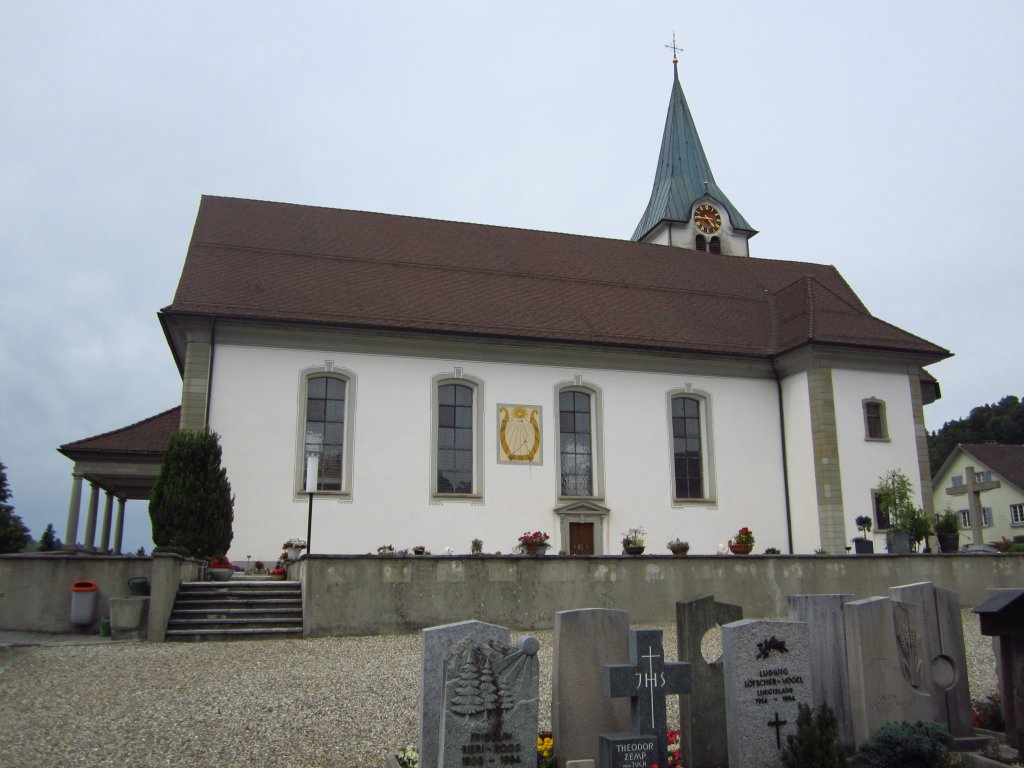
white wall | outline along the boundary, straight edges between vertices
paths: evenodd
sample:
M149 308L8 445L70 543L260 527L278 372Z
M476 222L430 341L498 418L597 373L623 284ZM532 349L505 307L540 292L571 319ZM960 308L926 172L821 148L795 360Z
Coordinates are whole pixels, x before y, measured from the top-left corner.
M860 535L854 521L857 516L866 515L874 520L871 490L877 486L879 477L891 469L899 469L913 481L917 505L922 505L916 437L913 416L909 376L902 374L869 372L833 369L833 380L837 433L842 474L843 505L848 540ZM884 400L889 439L885 441L866 440L862 400L867 398ZM876 551L884 551L884 534L873 529L873 535L877 537Z
M605 552L618 553L620 532L637 525L648 529L647 552L666 553L665 541L676 536L690 541L693 553L709 553L745 525L755 531L758 552L768 545L786 549L785 511L775 382L768 380L578 368L327 351L217 345L211 392L211 427L221 434L225 465L236 497L232 559L276 557L285 538L306 534L307 500L295 494L300 371L329 361L356 374L355 413L350 448L353 452L352 499L316 497L312 540L314 553L366 553L385 543L400 548L421 544L439 554L447 546L466 553L473 538L482 538L485 552L510 552L524 530L549 531L555 551L569 544L558 540L557 421L555 386L577 375L602 389L605 505L612 508L605 525ZM431 377L458 367L483 381L483 498L471 501L438 500L430 498ZM667 392L687 386L709 393L717 493L716 503L673 505ZM531 466L497 464L496 403L542 405L543 465Z

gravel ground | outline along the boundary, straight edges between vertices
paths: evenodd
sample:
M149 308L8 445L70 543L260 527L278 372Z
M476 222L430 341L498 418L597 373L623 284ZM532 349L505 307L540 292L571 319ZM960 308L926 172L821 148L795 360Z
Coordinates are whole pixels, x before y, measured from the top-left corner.
M332 766L382 766L384 753L417 741L420 649L419 634L412 635L188 644L123 643L103 646L0 648L0 768L59 766ZM991 640L979 636L977 616L964 610L963 619L972 699L996 691ZM541 728L549 727L552 632L530 632L541 641ZM666 656L675 656L674 627L665 627ZM669 723L679 716L670 704Z

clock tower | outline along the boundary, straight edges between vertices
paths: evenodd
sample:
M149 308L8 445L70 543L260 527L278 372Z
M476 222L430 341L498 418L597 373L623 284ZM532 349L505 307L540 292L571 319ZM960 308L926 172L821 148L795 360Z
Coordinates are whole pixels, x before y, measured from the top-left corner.
M748 240L756 233L716 183L707 160L680 84L678 73L678 58L673 56L674 79L653 189L649 203L631 239L637 241L675 246L713 253L749 256Z

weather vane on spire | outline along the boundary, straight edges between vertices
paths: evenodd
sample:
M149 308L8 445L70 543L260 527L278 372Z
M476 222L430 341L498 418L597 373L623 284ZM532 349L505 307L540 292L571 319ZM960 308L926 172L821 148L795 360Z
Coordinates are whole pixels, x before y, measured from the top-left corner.
M669 48L673 50L673 64L678 64L678 53L683 51L683 49L676 45L676 38L673 30L673 36L671 45L666 45L663 47Z

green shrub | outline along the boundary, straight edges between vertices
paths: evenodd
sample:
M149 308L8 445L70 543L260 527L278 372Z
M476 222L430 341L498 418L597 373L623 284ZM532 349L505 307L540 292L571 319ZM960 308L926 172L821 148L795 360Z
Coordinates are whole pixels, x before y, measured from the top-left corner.
M1024 553L1024 543L1015 543L1009 548L1009 552L1014 553Z
M153 544L166 551L168 547L182 548L190 555L202 558L226 554L233 538L233 498L225 470L221 465L221 449L217 434L208 430L199 431L181 430L172 435L160 471L151 492L149 502Z
M953 740L948 732L937 723L919 721L912 723L905 722L899 723L887 723L879 728L869 739L862 743L850 762L851 768L943 768L949 765L949 747Z
M838 742L838 722L832 709L825 704L813 709L809 705L798 704L797 731L796 735L788 735L781 756L782 765L786 768L844 768L846 761Z

